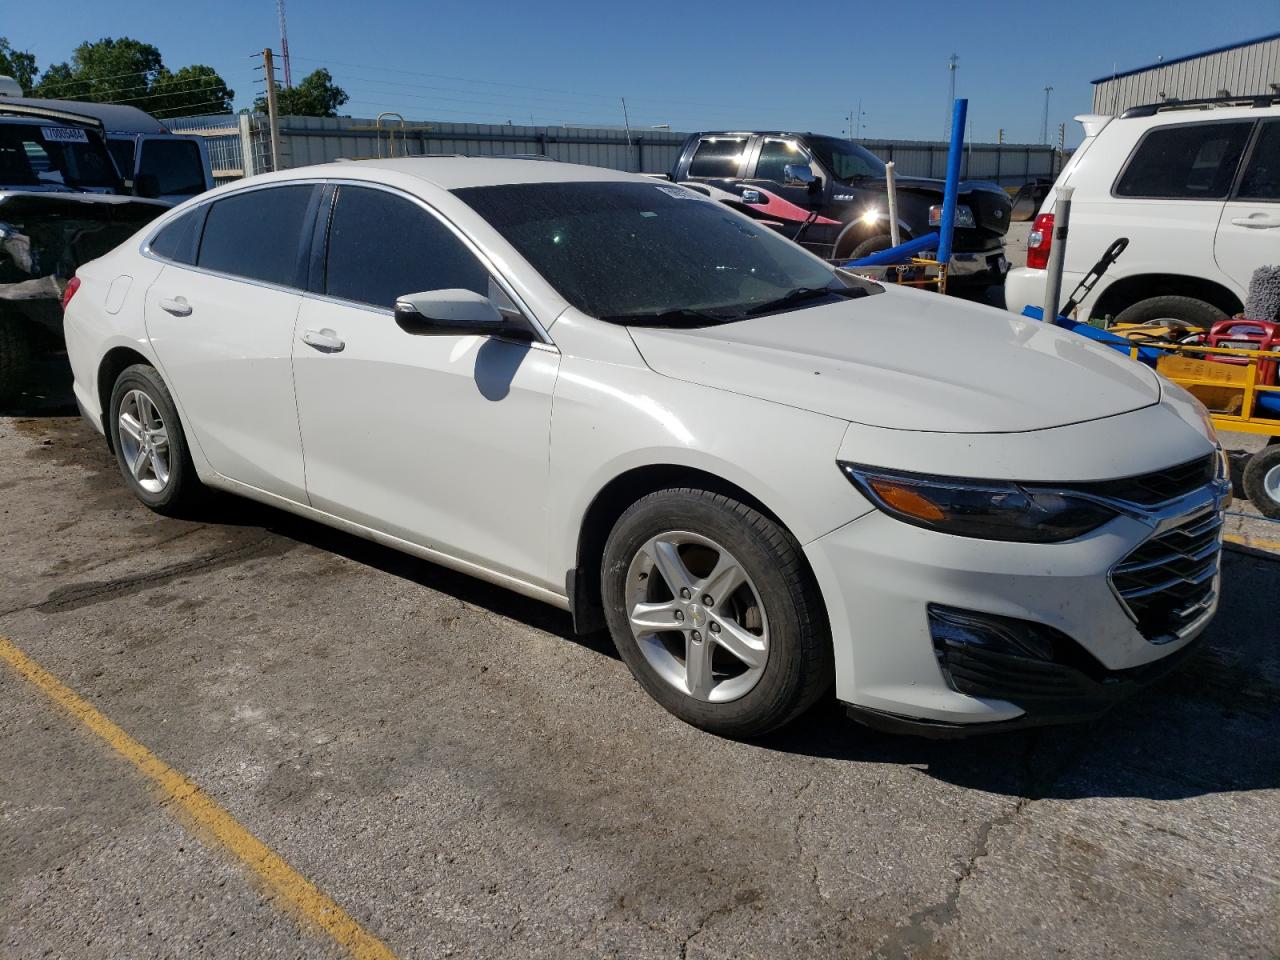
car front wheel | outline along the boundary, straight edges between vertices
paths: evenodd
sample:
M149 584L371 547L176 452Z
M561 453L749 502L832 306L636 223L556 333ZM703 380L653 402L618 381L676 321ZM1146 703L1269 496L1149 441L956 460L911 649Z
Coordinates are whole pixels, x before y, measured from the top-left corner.
M831 685L833 673L831 642L821 600L794 538L767 515L729 497L700 489L678 488L655 492L634 503L618 520L606 544L602 570L603 599L611 634L622 658L646 691L675 716L709 731L733 737L756 736L782 726L813 704Z
M184 433L170 393L156 370L148 365L136 364L125 369L117 379L110 402L111 441L122 475L135 496L154 511L171 516L185 516L203 499L204 491L191 460Z

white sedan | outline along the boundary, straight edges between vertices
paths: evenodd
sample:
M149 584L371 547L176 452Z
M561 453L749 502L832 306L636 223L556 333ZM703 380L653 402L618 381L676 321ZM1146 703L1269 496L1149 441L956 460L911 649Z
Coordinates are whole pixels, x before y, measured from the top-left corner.
M1218 591L1221 511L1228 489L1214 436L1195 400L1142 366L1054 327L927 293L877 285L837 270L750 220L679 186L607 170L522 159L438 157L308 167L246 180L187 201L107 256L83 266L67 290L65 324L78 404L115 450L125 481L149 508L180 514L212 487L277 506L568 609L581 631L607 626L626 664L651 696L683 720L729 736L753 736L785 724L831 690L863 722L942 735L1091 716L1182 659L1215 612Z

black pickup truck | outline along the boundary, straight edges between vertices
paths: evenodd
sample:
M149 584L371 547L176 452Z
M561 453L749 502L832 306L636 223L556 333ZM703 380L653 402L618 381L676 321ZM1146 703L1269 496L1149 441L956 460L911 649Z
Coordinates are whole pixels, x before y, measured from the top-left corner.
M840 261L856 259L890 247L884 163L870 151L848 140L808 132L703 132L689 136L669 176L672 180L713 197L765 223L824 258ZM961 182L949 280L953 282L998 283L1008 268L1002 240L1009 226L1011 207L1009 195L994 182ZM937 229L945 187L942 180L896 176L896 187L900 240L904 242Z

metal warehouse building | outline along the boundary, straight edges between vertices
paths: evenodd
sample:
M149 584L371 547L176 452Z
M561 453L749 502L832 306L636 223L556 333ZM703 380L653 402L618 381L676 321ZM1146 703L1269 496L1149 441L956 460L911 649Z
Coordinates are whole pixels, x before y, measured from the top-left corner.
M1117 115L1132 106L1171 100L1183 100L1227 96L1237 97L1280 94L1280 32L1270 35L1156 63L1094 80L1093 109L1095 113Z

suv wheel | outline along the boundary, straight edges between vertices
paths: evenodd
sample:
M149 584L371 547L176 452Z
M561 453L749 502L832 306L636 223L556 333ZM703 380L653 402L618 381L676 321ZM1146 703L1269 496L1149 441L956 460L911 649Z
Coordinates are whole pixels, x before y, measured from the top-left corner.
M1272 444L1257 452L1250 459L1243 473L1243 484L1246 497L1264 516L1273 519L1280 519L1280 445Z
M202 500L204 491L192 463L185 436L169 391L156 370L148 365L136 364L125 369L117 379L110 402L110 425L112 445L123 477L135 496L155 512L171 516L184 516Z
M1133 304L1121 311L1115 319L1115 323L1142 323L1170 321L1178 321L1207 329L1217 322L1227 318L1227 314L1212 304L1193 297L1167 295L1148 298Z
M19 320L11 316L0 315L0 403L6 403L17 396L28 373L32 352L31 343Z
M871 237L864 240L855 247L848 255L848 259L857 260L891 248L892 242L890 235L886 234Z
M794 539L771 519L730 497L699 489L677 488L652 493L632 505L617 522L606 544L602 567L602 588L607 621L617 649L637 680L663 707L686 722L718 734L737 737L758 736L783 725L812 705L832 685L833 671L831 642L821 601Z

